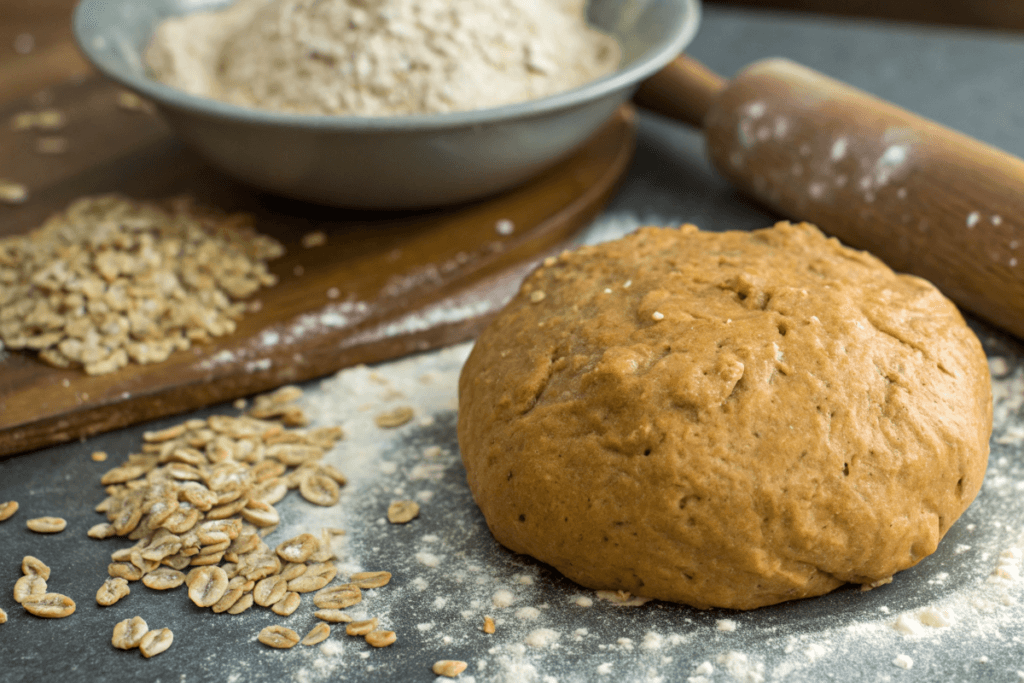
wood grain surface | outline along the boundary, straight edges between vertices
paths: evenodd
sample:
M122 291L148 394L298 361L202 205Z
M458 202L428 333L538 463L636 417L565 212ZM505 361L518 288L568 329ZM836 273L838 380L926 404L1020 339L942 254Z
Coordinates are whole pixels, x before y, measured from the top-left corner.
M514 291L523 275L544 255L557 251L602 209L626 169L633 150L635 122L632 110L624 108L574 155L527 184L491 199L450 209L427 212L379 213L345 211L277 198L239 184L213 171L174 139L157 116L117 108L118 88L98 78L54 88L48 105L67 115L68 151L56 156L36 152L36 133L0 128L0 177L13 177L29 186L30 201L16 207L0 206L0 237L26 231L79 196L115 191L134 198L155 199L186 193L206 205L255 213L257 229L280 240L288 251L270 266L281 282L256 294L263 307L241 321L236 333L176 354L161 364L129 367L100 377L50 367L28 354L11 351L0 363L0 455L24 451L323 375L353 364L375 362L472 338ZM0 121L38 105L28 100L0 107ZM317 229L327 236L324 247L302 248L302 236ZM497 228L507 220L514 228L510 234Z

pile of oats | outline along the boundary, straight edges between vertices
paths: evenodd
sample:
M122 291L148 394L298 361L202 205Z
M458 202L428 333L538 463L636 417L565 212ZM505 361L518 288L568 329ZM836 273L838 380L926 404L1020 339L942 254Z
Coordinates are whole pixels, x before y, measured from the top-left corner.
M69 616L75 612L76 606L75 602L66 595L48 592L47 582L50 578L51 572L50 568L40 560L32 556L24 556L22 564L22 571L23 575L15 584L13 592L14 600L23 606L26 611L36 616L44 618L61 618Z
M278 525L279 516L274 506L293 488L314 505L329 506L336 504L346 480L341 472L320 460L342 436L341 428L287 429L287 424L309 424L301 409L291 403L302 395L296 387L285 387L256 399L248 414L237 417L217 415L144 434L143 452L130 455L127 462L107 472L101 479L109 496L96 508L109 519L89 529L88 536L99 539L123 535L136 544L112 553L107 579L96 594L97 603L108 607L131 593L130 582L140 581L151 590L171 590L186 585L191 602L218 613L239 614L256 604L286 617L299 608L302 594L311 593L323 621L353 621L340 610L362 602L362 589L385 586L392 576L387 572L354 573L346 583L329 587L337 574L330 537L342 531L324 528L317 536L306 532L272 547L262 540ZM260 633L259 640L270 647L289 648L300 642L309 646L320 642L330 634L330 626L320 623L302 640L292 630L272 626ZM371 629L367 642L394 642L394 638Z
M0 342L8 348L37 351L41 359L56 367L83 367L88 374L110 373L132 362L143 364L164 361L172 352L233 332L247 305L240 301L277 281L265 263L284 254L281 244L251 229L251 216L200 210L184 198L156 204L107 195L80 199L30 234L0 239Z

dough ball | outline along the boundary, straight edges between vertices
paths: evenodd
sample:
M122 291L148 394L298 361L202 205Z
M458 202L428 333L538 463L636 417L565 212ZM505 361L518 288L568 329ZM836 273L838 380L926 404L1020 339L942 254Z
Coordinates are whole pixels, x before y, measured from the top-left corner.
M496 539L513 551L532 555L590 589L615 589L700 607L752 608L828 592L843 584L881 581L927 557L981 489L992 422L990 379L985 354L954 305L923 279L894 273L878 259L826 238L813 225L780 223L767 230L722 233L646 228L625 238L549 259L525 280L519 293L480 337L460 376L459 440L470 488Z

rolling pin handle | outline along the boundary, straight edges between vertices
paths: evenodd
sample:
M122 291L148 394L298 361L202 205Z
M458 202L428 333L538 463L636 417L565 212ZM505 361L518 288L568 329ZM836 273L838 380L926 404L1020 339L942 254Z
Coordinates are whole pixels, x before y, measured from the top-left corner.
M634 102L640 106L667 117L678 120L698 128L702 128L704 119L716 98L728 82L699 62L683 54L678 57L659 72L642 83L634 97Z

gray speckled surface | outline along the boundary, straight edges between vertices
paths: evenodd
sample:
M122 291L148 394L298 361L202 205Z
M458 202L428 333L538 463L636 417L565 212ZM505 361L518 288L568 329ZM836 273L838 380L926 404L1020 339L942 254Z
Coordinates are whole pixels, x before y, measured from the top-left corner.
M1011 576L1020 569L1024 474L1021 347L1017 341L975 323L997 372L997 423L989 474L980 496L933 556L897 577L894 584L865 594L849 588L824 597L745 613L705 612L657 602L634 608L576 605L577 598L593 596L525 557L511 555L493 542L466 489L455 443L452 382L463 349L382 366L379 373L416 398L425 390L409 388L408 379L434 371L436 393L422 399L421 413L435 416L432 426L412 425L377 443L371 457L394 465L378 470L357 455L360 418L342 379L309 384L309 402L322 415L344 415L355 434L330 457L356 476L335 519L290 497L280 504L286 528L329 521L350 530L343 561L369 569L388 566L396 572L393 584L367 599L366 610L381 614L400 635L397 645L375 652L342 635L333 635L343 652L328 657L315 648L276 653L253 642L260 627L283 622L303 632L314 624L308 603L286 621L262 609L233 618L194 608L180 590L162 595L134 583L132 595L111 608L99 608L93 600L112 550L127 543L86 539L84 530L101 519L91 509L103 496L97 477L136 447L147 425L0 461L0 500L19 499L22 509L12 520L0 524L0 605L11 617L0 629L0 681L125 679L154 681L433 680L428 665L440 658L466 659L471 665L462 679L511 681L660 680L758 681L765 680L1020 681L1024 667L1024 587L1018 579L990 580L1001 554ZM1024 40L999 35L709 8L691 54L727 76L757 58L779 55L795 59L1019 155L1024 155ZM586 239L592 241L619 234L640 222L694 222L709 229L763 228L772 218L733 193L707 166L698 134L647 116L642 122L637 157L621 192ZM51 590L69 594L79 603L76 615L49 622L27 616L9 593L24 554L36 554L52 566ZM173 648L151 661L108 645L113 623L137 614L176 633ZM376 524L386 499L428 491L434 494L419 520L402 528ZM947 609L956 623L946 628L921 627L921 635L903 636L891 627L898 614ZM69 530L47 538L25 531L24 520L41 514L67 517ZM523 638L542 627L558 635L555 648L527 648ZM425 446L444 448L434 470L415 477ZM500 618L499 633L488 640L476 628L485 612ZM505 587L517 598L512 608L493 608L489 596ZM421 552L436 555L440 565L431 568L413 558ZM112 460L98 465L87 457L95 449L109 452ZM914 661L910 670L892 664L899 654ZM718 630L721 618L735 621L735 632ZM224 406L197 415L234 411Z

